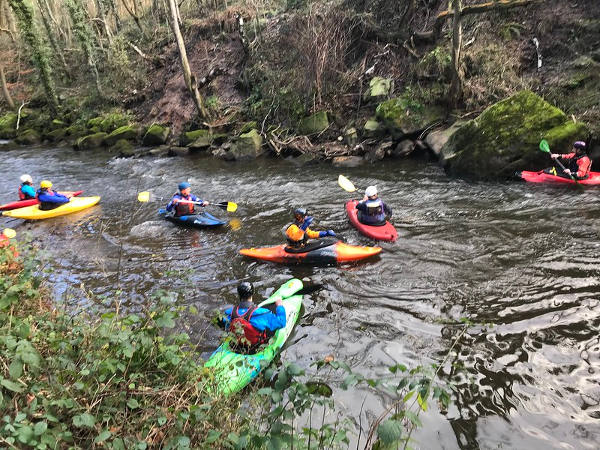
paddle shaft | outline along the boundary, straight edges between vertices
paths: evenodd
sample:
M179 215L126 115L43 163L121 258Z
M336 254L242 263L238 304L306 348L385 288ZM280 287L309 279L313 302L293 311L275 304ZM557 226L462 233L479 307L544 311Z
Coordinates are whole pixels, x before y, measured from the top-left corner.
M323 284L315 284L313 285L304 287L292 295L306 295L321 289L323 288ZM259 304L258 307L262 307L276 302L279 299L283 299L279 296L273 298L271 298L264 301Z

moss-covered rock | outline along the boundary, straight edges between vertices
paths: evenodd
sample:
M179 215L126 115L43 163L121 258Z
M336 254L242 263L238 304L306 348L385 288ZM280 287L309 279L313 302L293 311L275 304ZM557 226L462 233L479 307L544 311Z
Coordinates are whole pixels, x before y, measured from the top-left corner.
M79 124L74 124L64 129L66 130L65 131L65 135L74 139L77 138L84 136L88 133L86 129L83 125Z
M67 127L67 123L59 119L53 119L50 124L50 128L51 130L55 130L65 128Z
M44 138L52 142L58 142L64 140L66 136L66 128L59 128L61 129L56 129L46 133L44 136Z
M130 118L124 114L118 113L110 113L103 116L103 120L99 123L100 130L104 132L109 133L113 131L130 123Z
M466 123L456 131L442 148L442 158L446 171L452 175L473 178L505 178L511 176L518 170L539 170L551 164L548 155L538 150L540 139L547 139L552 150L558 153L568 151L573 141L586 138L588 134L587 126L581 122L575 123L559 109L551 105L532 92L523 91L487 108L479 117Z
M129 157L134 156L135 150L133 146L129 140L125 139L120 139L109 148L109 152L118 154L121 157Z
M205 137L209 135L209 130L203 129L193 130L182 133L179 140L181 146L186 146L191 143L200 138Z
M254 129L249 132L241 135L237 138L231 147L230 152L236 159L241 159L254 158L262 154L262 147L263 139L256 129Z
M86 126L91 129L93 127L100 127L101 122L102 124L103 117L99 116L100 117L93 118L88 120Z
M358 140L358 136L356 128L352 127L347 129L344 132L344 139L347 145L351 147L353 147L357 144Z
M15 142L20 145L32 145L37 144L41 142L41 137L39 133L35 130L31 129L25 129L15 138Z
M134 141L138 139L139 135L139 128L133 125L124 125L111 132L106 138L104 144L107 146L111 146L118 142L116 141L123 140Z
M383 126L374 118L368 119L363 127L363 136L366 138L376 138L381 137L385 134L385 130Z
M320 133L326 130L329 126L328 115L326 111L320 111L310 116L303 118L300 122L298 129L299 133L303 135L311 135Z
M11 139L15 137L17 133L15 129L17 120L17 113L10 112L0 117L0 139Z
M395 139L399 139L406 135L413 135L419 133L436 121L441 121L445 114L443 108L436 106L425 106L413 101L410 97L409 91L402 97L394 98L380 103L376 109L376 117L383 125L388 133Z
M107 137L107 133L103 132L100 132L93 134L82 137L77 140L74 146L75 150L87 150L101 147L105 138Z
M244 134L249 132L253 129L257 129L257 122L255 121L252 121L244 123L240 130L240 134Z
M152 124L148 129L145 134L143 138L143 145L148 146L153 146L165 144L170 133L170 128L162 126L157 124Z

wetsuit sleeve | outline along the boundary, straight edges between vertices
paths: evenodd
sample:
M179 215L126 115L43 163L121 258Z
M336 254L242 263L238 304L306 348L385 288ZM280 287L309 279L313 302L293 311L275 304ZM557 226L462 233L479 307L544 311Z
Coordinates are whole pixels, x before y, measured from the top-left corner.
M61 204L68 203L70 199L65 196L59 194L53 195L44 194L40 194L37 199L41 202L50 203Z
M175 206L173 202L174 199L179 198L177 195L174 195L169 203L167 204L166 209L169 212L171 212Z
M570 153L566 154L560 155L559 159L570 159L574 158L576 154L574 153Z
M31 198L35 198L36 194L36 193L35 189L31 186L27 185L23 185L21 188L22 193Z
M392 217L392 210L386 203L382 202L383 204L383 209L385 213L388 217Z
M231 319L232 307L225 309L224 314L224 315L221 319L221 325L226 329L228 329Z
M320 237L320 233L312 230L309 228L308 227L305 231L305 232L309 238L314 239L315 239Z
M271 313L266 315L268 321L266 326L272 331L285 327L287 322L286 312L284 306L278 305L276 309L275 314Z

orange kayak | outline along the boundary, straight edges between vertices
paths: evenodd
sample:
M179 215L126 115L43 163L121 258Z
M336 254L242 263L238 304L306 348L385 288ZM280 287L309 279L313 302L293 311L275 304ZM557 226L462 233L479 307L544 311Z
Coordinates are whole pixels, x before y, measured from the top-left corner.
M383 250L379 247L357 246L350 245L339 241L322 239L310 242L301 252L290 250L286 250L286 244L271 247L240 249L240 254L257 259L279 263L298 264L296 263L311 264L332 264L358 261L378 254Z

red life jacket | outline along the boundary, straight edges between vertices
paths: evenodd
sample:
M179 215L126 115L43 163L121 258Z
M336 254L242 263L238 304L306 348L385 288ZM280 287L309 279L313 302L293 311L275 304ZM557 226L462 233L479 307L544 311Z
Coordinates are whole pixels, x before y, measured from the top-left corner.
M180 202L175 205L175 214L176 216L180 216L193 215L195 211L193 203L184 203ZM180 195L181 199L186 201L189 200Z
M266 330L259 331L249 322L253 314L258 308L256 305L245 302L238 305L232 309L229 329L235 338L237 344L247 347L251 347L265 343L269 340ZM247 311L242 315L239 314L239 307L247 308Z

